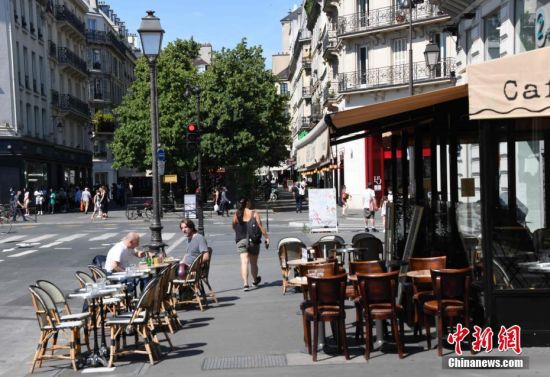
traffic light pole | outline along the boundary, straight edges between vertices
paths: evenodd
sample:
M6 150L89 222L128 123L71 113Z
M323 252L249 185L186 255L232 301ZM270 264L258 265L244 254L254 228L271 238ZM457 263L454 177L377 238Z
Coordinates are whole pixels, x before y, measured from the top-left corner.
M204 198L203 189L202 162L202 153L200 143L201 128L200 111L200 88L196 87L197 105L197 133L199 136L197 152L198 151L197 161L198 177L198 193L197 202L198 206L197 210L198 226L198 232L204 236L204 227L203 204L203 196Z

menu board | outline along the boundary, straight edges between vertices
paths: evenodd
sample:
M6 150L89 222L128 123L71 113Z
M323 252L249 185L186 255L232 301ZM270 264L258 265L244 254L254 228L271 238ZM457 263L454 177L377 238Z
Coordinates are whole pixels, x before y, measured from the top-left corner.
M196 209L197 205L196 204L196 200L197 196L194 194L187 194L185 195L184 196L184 217L187 218L191 219L195 219L197 218Z
M309 224L310 226L311 232L326 231L337 231L338 224L337 219L337 215L336 192L334 188L329 188L325 189L308 189Z

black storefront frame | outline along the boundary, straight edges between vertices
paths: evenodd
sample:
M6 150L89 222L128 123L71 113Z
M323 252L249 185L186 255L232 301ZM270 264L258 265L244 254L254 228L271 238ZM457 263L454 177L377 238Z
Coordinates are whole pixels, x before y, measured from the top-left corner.
M431 122L432 138L437 138L436 143L443 152L448 145L448 154L440 152L439 167L432 160L431 169L431 177L437 177L437 171L433 171L434 165L440 172L442 200L446 199L447 192L449 192L450 214L457 237L453 237L453 243L458 241L458 230L456 222L456 205L458 197L457 145L461 126L474 125L478 128L478 134L480 166L480 191L482 218L482 244L484 269L482 287L483 295L484 323L498 332L500 325L510 326L522 322L522 339L524 345L550 345L550 324L539 326L542 322L535 314L543 307L550 310L550 288L495 290L493 284L493 214L491 210L495 204L496 181L493 174L499 170L494 157L495 147L494 127L507 124L507 142L510 151L514 151L514 120L470 121L468 117L468 98L463 98L447 102L350 126L345 129L332 128L331 144L333 145L390 131L401 131L401 144L392 134L391 145L391 166L392 182L397 182L397 149L401 147L402 153L403 206L408 204L407 194L408 166L406 156L407 138L414 137L415 141L421 139L407 133L408 129L415 129ZM545 187L544 194L546 206L545 211L546 224L550 224L550 174L544 174ZM515 183L511 183L510 196L514 195L510 207L516 208L515 196ZM508 177L515 176L515 161L508 160L508 168L511 173ZM423 144L414 142L415 153L422 153ZM545 166L550 167L550 152L544 155ZM364 134L345 137L346 135L364 130ZM550 146L550 135L545 135L545 145ZM449 177L449 190L447 191L447 173ZM447 172L447 161L449 168Z

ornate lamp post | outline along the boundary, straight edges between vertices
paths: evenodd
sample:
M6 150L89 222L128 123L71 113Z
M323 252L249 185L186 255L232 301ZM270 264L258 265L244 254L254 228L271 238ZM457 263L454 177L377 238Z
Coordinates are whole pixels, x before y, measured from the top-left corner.
M150 71L151 122L152 150L152 185L153 217L150 225L151 235L151 243L149 246L152 252L157 252L163 248L164 244L162 240L162 226L160 220L160 210L161 208L159 184L158 158L157 151L159 146L158 133L158 115L156 65L156 59L160 53L164 31L161 26L159 18L154 15L154 11L148 10L146 16L142 18L139 31L143 53L148 60Z
M430 74L439 62L440 58L440 51L439 46L432 41L430 41L430 43L426 45L426 47L424 53L425 61L426 65L430 71Z

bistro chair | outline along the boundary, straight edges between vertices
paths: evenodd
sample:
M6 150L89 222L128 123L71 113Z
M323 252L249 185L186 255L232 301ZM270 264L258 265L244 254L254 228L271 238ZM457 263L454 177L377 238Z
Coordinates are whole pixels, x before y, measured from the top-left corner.
M372 326L374 320L391 320L392 331L397 347L399 358L403 358L403 321L402 314L404 308L396 303L399 271L392 272L367 274L358 273L357 276L360 294L361 305L364 310L365 316L365 359L369 359L373 341ZM378 338L382 334L377 334Z
M61 320L87 320L90 316L89 312L76 313L72 313L63 293L60 288L53 283L49 281L43 280L37 280L36 285L47 293L52 299L54 304L61 315ZM85 336L87 336L87 332L85 327Z
M328 235L322 237L311 246L315 251L315 256L320 259L326 255L328 258L330 250L331 250L343 247L345 244L345 240L341 236L335 235Z
M540 256L542 251L550 250L550 228L541 228L534 231L532 236L534 249L538 256L540 261Z
M355 261L379 260L383 253L383 245L382 241L377 238L374 237L370 238L363 238L353 247L357 249L353 251L353 257Z
M413 292L412 296L414 311L414 327L413 334L422 336L422 326L424 322L423 305L426 301L433 300L434 296L431 277L414 277L412 280L412 286ZM430 270L434 269L438 270L446 268L446 256L440 256L436 257L431 257L423 258L413 257L409 258L409 271Z
M101 299L104 309L108 310L111 314L115 314L119 311L121 303L122 302L121 297L108 297L108 296ZM95 284L96 280L92 276L85 272L81 271L76 271L75 276L79 283L81 288L85 288L87 284Z
M358 248L362 248L363 246L363 240L375 238L374 234L365 232L361 232L354 235L351 242L353 247Z
M426 327L427 343L428 349L431 349L431 341L429 316L435 316L437 328L438 350L438 355L442 357L443 327L443 321L448 318L452 326L457 317L462 317L464 322L464 327L470 330L469 309L469 292L471 280L471 272L469 267L461 269L449 269L431 270L431 276L435 299L425 302L423 306L425 329ZM471 332L469 337L471 345Z
M183 279L175 279L171 282L176 288L176 297L181 297L175 302L178 304L198 304L201 311L204 311L203 302L202 302L204 298L201 289L201 272L202 260L207 251L203 251L197 256L191 265L187 273ZM192 294L192 298L185 298L179 294L181 290L182 294L185 289L191 290ZM208 305L206 298L204 305Z
M107 276L106 272L99 267L98 267L94 265L88 265L88 268L92 274L92 278L96 281L99 279L105 279L108 277Z
M108 319L106 323L110 328L110 336L111 340L110 353L110 357L108 367L111 368L116 357L127 354L132 353L144 354L148 355L150 364L154 366L155 358L160 353L158 350L158 343L154 339L153 333L150 324L150 317L153 310L155 297L158 293L158 288L159 278L155 278L148 283L139 299L135 309L128 315L115 316ZM135 349L124 349L119 345L120 336L127 327L133 330L136 340ZM138 349L137 342L141 336L143 340L144 349Z
M283 294L285 294L289 286L300 286L289 282L289 278L291 267L286 263L290 260L299 259L302 257L302 249L306 248L306 246L300 239L292 237L288 237L280 240L278 244L278 252L279 260L282 276L282 282Z
M35 286L31 286L29 289L31 296L34 309L40 329L40 334L38 346L33 358L30 373L33 373L36 366L41 367L44 359L57 359L70 360L74 371L78 370L76 363L79 353L80 345L79 336L80 330L84 325L84 321L60 321L55 315L51 308L49 308L43 298L48 296L46 292ZM60 334L67 338L67 345L58 345L57 341ZM62 349L68 349L70 354L56 354L55 351ZM51 338L53 343L51 347L47 347ZM52 351L48 354L45 352Z
M319 322L337 322L337 334L334 334L338 341L339 348L343 350L346 360L349 356L346 339L345 324L345 312L344 307L347 276L345 273L332 276L324 277L318 277L308 276L308 289L311 299L311 305L304 310L303 325L305 330L308 353L312 354L313 361L317 361L317 348L319 332ZM311 338L310 322L313 322L313 346Z
M174 328L181 328L182 324L176 309L175 310L176 303L174 299L173 288L173 280L176 279L179 265L178 263L173 263L167 268L169 269L166 275L165 289L162 292L162 309L167 315L164 320L169 329L172 334L174 333Z
M156 343L160 344L160 343L156 334L160 331L164 334L166 340L169 344L171 351L173 348L173 344L168 334L165 329L165 325L173 335L173 329L169 314L165 310L163 305L164 293L167 289L167 284L170 270L170 266L167 266L158 273L157 278L157 282L153 288L155 291L149 321L150 328L154 330L152 333L154 339Z
M209 275L210 265L212 257L212 248L208 246L208 251L203 257L201 263L201 270L200 279L201 291L206 299L211 298L215 303L219 303L218 302L217 298L209 282ZM205 284L208 288L209 291L206 295L205 291L204 286Z

